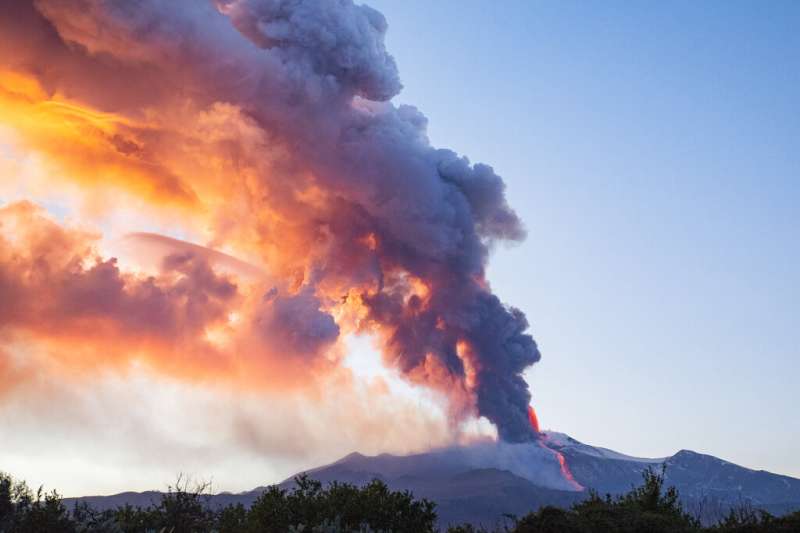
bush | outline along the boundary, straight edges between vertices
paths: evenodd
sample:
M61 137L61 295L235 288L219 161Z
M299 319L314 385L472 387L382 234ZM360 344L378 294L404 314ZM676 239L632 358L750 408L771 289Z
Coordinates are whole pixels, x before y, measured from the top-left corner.
M519 520L512 532L516 533L555 533L612 532L627 533L650 532L675 533L689 533L701 530L699 522L684 512L679 502L677 491L671 487L664 491L663 470L661 475L649 469L644 472L643 485L633 489L628 493L613 499L610 495L601 498L597 493L591 493L587 499L575 505L569 511L547 506Z
M436 514L434 503L424 499L416 499L408 491L392 491L381 481L375 480L362 487L344 483L332 483L326 486L305 476L297 477L292 491L272 486L261 494L249 509L238 503L216 510L211 510L204 499L209 485L190 486L183 478L156 503L144 508L129 505L101 512L79 503L70 514L57 493L34 492L23 482L16 482L6 474L0 474L0 533L435 533ZM800 511L780 518L744 507L735 510L713 527L703 527L681 507L676 489L664 487L664 474L649 470L644 473L643 484L618 498L590 493L587 499L567 509L544 507L518 520L507 533L777 533L800 532ZM448 528L447 533L489 533L470 524Z
M248 530L269 533L285 533L291 526L309 531L316 527L336 527L340 531L360 531L367 527L371 530L399 533L426 533L435 531L436 516L433 503L427 500L417 500L408 492L390 491L383 481L375 480L362 487L334 482L324 489L320 482L303 476L296 478L296 488L290 492L272 486L254 502L247 517Z
M40 487L34 494L24 482L16 482L8 475L0 473L0 531L4 533L75 533L75 525L63 504L61 498L56 492L46 493Z

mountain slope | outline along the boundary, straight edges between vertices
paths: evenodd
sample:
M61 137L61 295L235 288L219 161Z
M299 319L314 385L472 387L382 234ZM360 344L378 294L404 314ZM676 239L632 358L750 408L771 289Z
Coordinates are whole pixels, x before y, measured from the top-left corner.
M602 493L620 494L641 483L643 471L647 468L659 469L665 466L665 483L677 488L686 508L708 522L722 518L733 507L747 506L766 510L774 514L783 514L800 508L800 479L759 470L754 470L731 463L710 455L682 450L670 457L654 459L630 457L607 449L588 446L562 434L547 434L549 446L558 450L564 455L576 480L583 485Z
M707 522L718 520L733 506L745 504L779 514L800 508L800 479L748 469L712 456L683 450L670 457L653 459L632 457L604 448L589 446L560 433L545 432L542 444L514 445L480 443L472 446L446 449L408 456L351 454L331 464L307 471L308 476L326 483L336 481L362 484L376 478L383 480L393 489L411 491L418 497L425 497L437 502L441 525L465 522L493 526L503 521L505 515L523 515L544 505L568 506L586 497L588 490L576 491L561 476L557 459L560 452L576 481L584 487L602 493L620 494L641 483L643 471L648 468L660 469L665 464L667 484L676 486L687 508ZM144 505L157 500L159 492L125 493L113 496L79 498L101 509L123 504ZM258 489L238 494L224 493L209 497L209 506L218 507L233 503L251 504L264 489ZM294 483L292 477L280 485L289 489ZM64 500L70 507L76 499Z
M533 509L546 505L566 507L582 499L583 493L539 486L527 479L508 471L495 468L474 468L468 465L445 461L435 454L421 454L413 456L397 456L385 455L369 457L358 454L352 454L331 465L306 472L309 476L326 483L334 480L362 484L376 478L382 480L395 490L408 490L418 497L422 497L435 501L440 524L444 525L468 522L492 527L504 521L506 515L522 516ZM288 489L294 485L292 478L280 484Z

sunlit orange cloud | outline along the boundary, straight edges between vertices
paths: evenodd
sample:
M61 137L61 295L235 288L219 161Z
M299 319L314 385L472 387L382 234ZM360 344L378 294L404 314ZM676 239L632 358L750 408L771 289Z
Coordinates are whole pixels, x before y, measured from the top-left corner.
M70 102L58 96L49 97L36 80L23 74L6 71L0 73L0 121L15 130L25 146L45 153L59 171L60 180L66 175L84 185L123 186L146 198L174 205L192 204L197 202L196 195L180 179L158 163L140 154L141 147L135 136L146 129L134 125L120 116L95 111Z
M176 110L152 111L152 116L139 122L118 115L96 111L80 104L66 101L57 95L49 97L33 77L6 71L0 77L0 120L15 132L21 149L38 154L49 165L39 178L57 189L62 184L78 185L86 203L102 215L113 206L108 201L117 190L116 203L127 195L147 202L146 212L175 217L176 209L185 232L207 235L209 243L231 249L301 283L309 274L308 267L315 252L308 244L325 245L325 229L318 221L305 218L309 212L326 210L326 194L312 186L310 176L299 177L291 168L279 169L285 156L278 147L269 146L264 132L252 124L234 107L222 104L198 111L190 104ZM272 180L263 179L265 174L277 174Z
M18 364L7 350L0 349L0 401L2 401L6 395L13 394L16 388L20 386L29 380L33 374L30 368L26 368Z
M55 358L74 374L115 367L123 371L133 363L142 364L180 378L243 386L302 387L312 383L315 372L327 372L334 359L338 330L323 321L312 339L301 338L304 325L294 324L281 315L281 305L311 305L309 318L313 320L313 301L302 295L283 295L274 287L271 300L263 297L268 290L258 282L244 285L214 271L202 256L188 252L166 255L161 271L157 276L126 273L115 260L98 257L93 247L98 237L64 227L47 218L39 208L29 203L15 203L0 209L0 294L0 335ZM8 356L4 356L3 376L10 375L13 369Z
M220 104L199 112L189 105L168 118L151 116L150 125L47 95L34 78L7 71L0 79L0 116L22 140L22 148L41 155L52 165L42 179L57 188L62 183L78 184L90 203L97 191L113 188L147 202L152 213L182 211L189 229L203 228L211 240L265 264L285 282L281 288L296 296L310 279L315 285L320 308L334 315L343 332L377 333L385 340L386 363L393 367L391 330L382 329L363 302L363 295L379 291L376 274L396 293L418 300L420 312L430 291L424 281L378 260L380 242L373 232L334 226L351 223L361 215L334 212L351 209L314 185L313 176L280 167L285 157L278 148L267 149L266 136L234 107ZM153 279L125 271L117 262L97 256L97 238L59 227L27 203L4 208L4 226L24 229L30 249L21 248L19 235L12 253L28 258L29 264L16 263L12 272L8 255L1 266L11 296L0 309L16 316L3 327L58 361L73 375L87 374L98 368L125 370L134 362L182 379L256 387L313 389L314 377L343 372L335 363L342 356L334 341L323 343L328 356L318 357L319 346L300 343L296 351L282 342L281 332L258 323L265 317L285 329L294 326L277 321L269 303L262 305L271 286L248 280L220 279L204 265L208 258L190 249L183 251L192 258ZM476 415L472 393L433 356L405 370L411 382L439 389L448 399L452 432L464 417ZM336 262L330 262L334 234L354 234L357 253L335 254ZM160 236L133 236L140 248L145 241L151 249L164 241ZM263 180L264 174L282 172L290 185L283 187L280 179ZM327 265L324 278L317 279L314 265L322 261ZM47 252L36 261L37 247ZM191 176L190 184L176 176ZM353 273L365 272L360 281ZM154 254L159 261L168 254ZM299 331L308 324L295 324Z
M385 19L372 9L344 1L296 17L268 2L95 2L88 0L22 0L0 5L0 120L15 152L38 162L35 187L25 188L23 174L2 177L19 185L17 195L35 202L46 193L68 202L83 230L53 222L30 203L16 203L1 209L0 240L0 330L14 341L83 373L102 366L122 370L136 364L188 381L313 390L315 381L349 376L342 366L342 339L353 332L374 335L386 364L410 382L447 398L451 429L472 417L484 416L497 426L499 437L514 443L537 438L526 421L530 394L521 373L540 358L523 312L503 305L486 284L485 271L492 242L522 238L525 230L506 200L503 180L490 168L428 143L425 117L414 108L390 103L401 87L395 63L384 47ZM139 238L150 249L128 262L102 239L117 211L126 211L125 227L111 227L112 237L164 227L192 243ZM266 31L276 21L286 34L277 40ZM242 264L254 267L244 276Z
M303 250L299 255L306 256L308 243L315 229L296 215L308 210L300 208L301 203L320 203L320 197L304 187L291 168L276 170L273 166L283 156L280 149L269 145L264 132L253 124L234 106L219 103L199 110L189 101L175 108L148 108L141 117L133 118L97 110L59 95L46 93L37 79L29 75L7 70L0 72L0 123L13 131L18 151L34 153L46 164L38 179L56 190L69 184L83 196L83 202L100 215L104 215L128 195L138 203L145 202L145 211L179 220L185 231L206 235L211 244L237 248L238 253L269 262L273 270L287 269L303 276L305 262L292 257L292 250ZM277 174L274 181L262 179L266 173ZM283 179L287 186L275 187Z

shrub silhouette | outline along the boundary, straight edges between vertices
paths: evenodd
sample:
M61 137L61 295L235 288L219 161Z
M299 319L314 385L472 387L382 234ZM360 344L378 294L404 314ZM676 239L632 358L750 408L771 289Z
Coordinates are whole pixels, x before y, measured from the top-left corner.
M8 475L0 473L0 531L12 533L72 533L76 530L74 522L70 517L59 495L55 492L45 493L41 487L35 493L23 482L16 482Z
M599 496L596 492L592 492L587 499L575 505L569 511L548 506L526 516L519 521L513 531L517 533L552 533L615 532L624 533L647 532L679 533L700 531L700 525L697 520L685 513L679 502L677 491L671 487L664 491L664 482L663 469L660 474L648 468L643 475L643 484L616 498Z
M702 527L699 520L687 513L680 504L678 491L673 487L664 488L664 469L659 472L648 469L643 472L643 484L620 496L613 498L609 495L602 497L593 491L586 500L576 504L568 510L547 506L518 520L511 533L709 533L745 533L800 532L800 512L782 517L775 517L763 511L756 512L745 508L734 509L727 518L714 526Z
M400 533L431 533L435 531L436 516L433 503L425 499L417 500L408 492L390 491L384 482L375 480L362 487L334 482L324 489L321 483L306 476L295 478L296 488L290 492L272 486L254 502L247 516L247 531L258 531L266 533L285 533L290 526L303 527L309 531L318 526L338 527L338 531L359 531L367 527L374 531L382 531Z
M295 478L295 488L288 490L273 486L265 490L248 509L240 504L212 510L206 499L208 484L193 486L182 478L155 502L146 507L123 506L100 512L84 504L78 504L70 513L56 492L45 493L41 488L34 493L26 484L0 473L0 533L433 533L437 531L435 505L428 500L415 498L408 491L392 491L379 479L362 486L335 482L326 486L306 476ZM546 506L517 520L503 533L779 533L800 532L800 512L781 517L744 507L734 510L716 525L704 527L682 507L676 489L664 487L664 472L648 470L643 473L643 484L618 497L591 492L586 499L568 509ZM448 528L447 533L490 533L484 529L465 524Z

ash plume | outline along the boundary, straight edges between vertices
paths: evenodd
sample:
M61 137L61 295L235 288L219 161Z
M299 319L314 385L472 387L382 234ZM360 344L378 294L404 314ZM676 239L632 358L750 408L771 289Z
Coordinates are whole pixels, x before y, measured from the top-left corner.
M271 276L282 279L277 291L254 285L257 297L247 298L245 283L213 287L213 314L192 308L195 329L207 321L220 321L228 309L245 300L243 327L256 338L248 348L277 339L268 351L322 353L347 333L369 333L379 338L384 360L410 381L437 390L449 399L449 413L455 424L471 416L483 416L496 425L500 439L514 443L538 438L528 421L529 390L521 372L541 358L523 313L502 303L490 290L484 271L494 243L523 239L525 229L505 198L505 184L489 165L473 163L452 151L431 146L426 134L427 119L415 108L391 103L402 87L395 63L383 44L388 22L377 10L346 0L21 0L0 5L0 59L4 68L26 78L33 89L8 89L0 95L23 111L6 119L17 127L24 146L47 153L50 161L66 170L59 179L76 181L84 190L114 188L149 205L159 216L179 212L185 221L210 230L209 241L260 258ZM67 151L52 148L53 132L25 120L22 113L32 101L43 117L69 118L80 133ZM213 274L180 262L171 266L205 282L217 282ZM112 278L121 277L116 265L103 263Z

